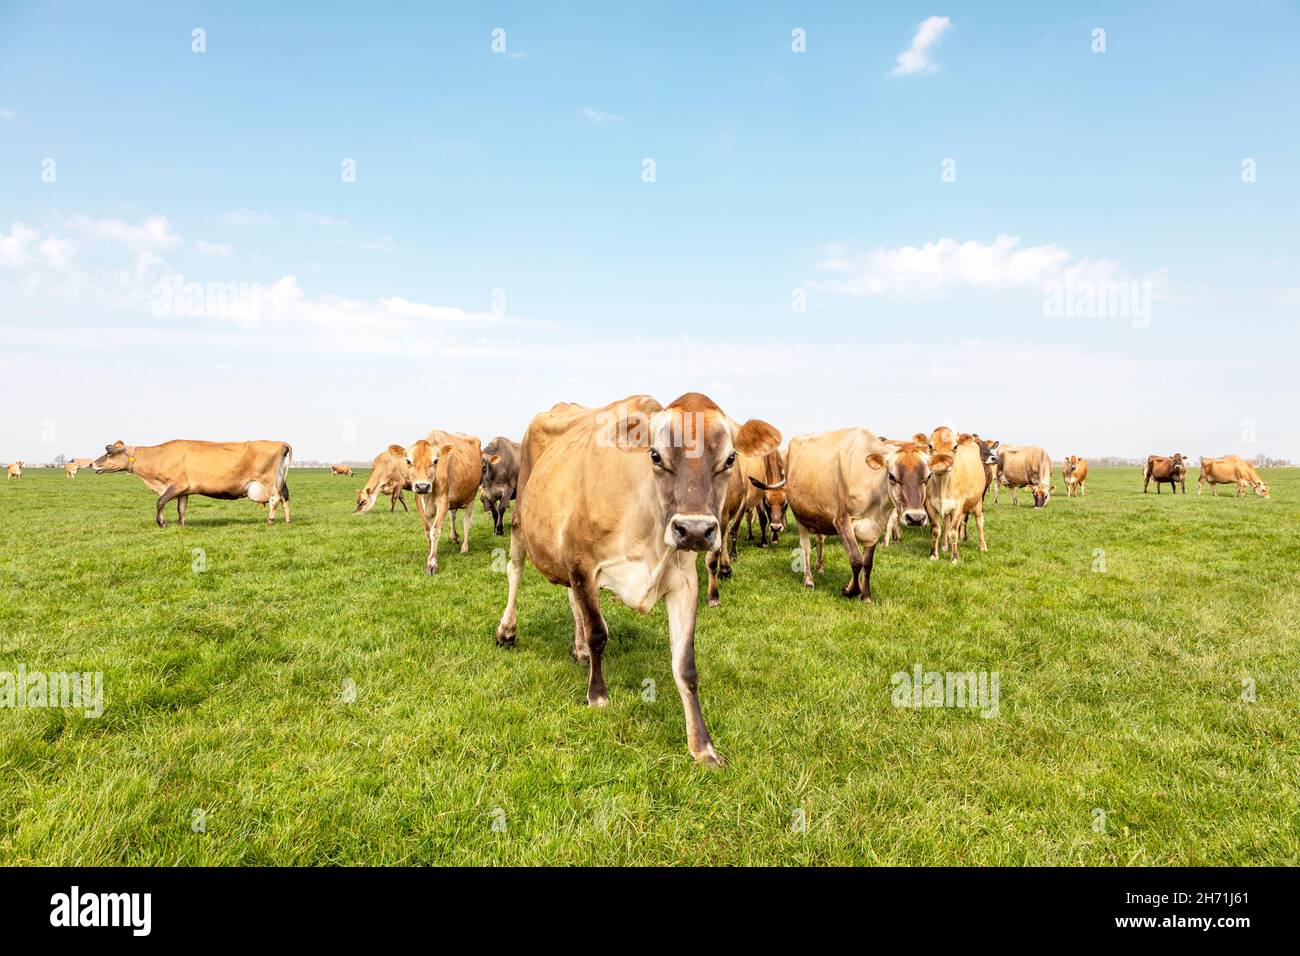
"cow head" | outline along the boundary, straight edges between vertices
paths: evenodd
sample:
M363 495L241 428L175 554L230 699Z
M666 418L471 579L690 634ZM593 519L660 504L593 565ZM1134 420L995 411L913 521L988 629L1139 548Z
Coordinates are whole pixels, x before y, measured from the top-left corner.
M730 475L740 453L760 457L778 446L781 434L772 426L756 419L739 426L708 397L698 393L687 393L666 407L647 416L638 411L614 424L619 438L611 440L634 454L643 454L653 477L654 494L664 521L663 542L681 551L710 551L720 547L722 514Z
M1079 460L1077 456L1070 455L1064 459L1062 468L1063 474L1067 479L1073 474L1077 467Z
M1050 494L1056 490L1055 484L1040 484L1028 485L1028 490L1032 493L1034 501L1034 508L1040 508L1045 507L1050 498Z
M426 440L421 439L413 444L404 460L410 470L411 490L420 495L432 495L436 486L439 463L450 455L453 446L449 444L436 446ZM445 466L443 471L444 477L446 473Z
M998 461L997 450L1001 442L996 440L984 440L977 434L972 436L976 443L979 451L981 463L987 466L996 465Z
M1254 484L1254 489L1257 495L1264 498L1269 498L1269 489L1267 483L1261 480Z
M407 450L402 446L392 444L386 451L376 458L370 475L364 488L358 490L355 514L367 513L372 507L382 491L393 491L405 487L410 477L410 465L407 458Z
M1171 456L1172 466L1172 474L1175 480L1183 479L1186 471L1186 465L1184 457L1180 452Z
M883 456L883 464L887 471L889 494L903 524L909 526L919 526L925 523L927 516L925 505L926 487L932 476L932 460L941 459L937 464L945 470L951 465L951 456L944 454L932 455L926 446L913 442L898 444ZM868 463L873 464L869 456Z
M492 515L494 526L494 534L504 535L504 518L508 503L514 491L508 475L499 470L502 460L500 455L482 453L481 496L485 511Z
M134 449L130 449L119 440L111 445L107 445L105 454L92 462L91 467L95 473L110 473L128 470L134 462Z

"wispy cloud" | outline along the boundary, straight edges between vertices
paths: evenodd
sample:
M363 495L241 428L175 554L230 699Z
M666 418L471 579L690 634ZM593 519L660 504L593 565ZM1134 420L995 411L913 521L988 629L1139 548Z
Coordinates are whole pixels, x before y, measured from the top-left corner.
M273 217L268 213L246 209L240 209L220 216L222 222L234 225L253 225L268 224L274 221Z
M210 243L203 240L196 240L196 246L199 252L205 257L216 258L227 257L232 254L233 248L227 244L222 244Z
M0 267L15 269L25 269L33 267L42 267L65 271L71 268L78 245L74 240L63 239L43 235L39 230L14 222L10 234L0 233Z
M852 251L842 244L829 245L816 269L835 278L811 282L811 286L849 295L874 295L923 298L941 296L960 287L992 290L1021 287L1038 289L1067 275L1077 280L1107 281L1119 278L1120 268L1114 260L1077 258L1056 243L1023 247L1018 236L1000 235L990 242L941 238L918 246L880 247L864 252Z
M930 16L920 23L909 47L898 54L896 65L890 75L901 76L932 72L939 66L932 62L930 51L951 24L950 18L945 16Z
M583 107L580 112L592 126L605 126L623 122L625 117L619 114L612 113L590 107Z
M69 229L88 238L122 244L136 251L149 250L164 250L177 246L182 238L174 232L167 217L160 215L150 216L136 224L113 218L97 219L77 213L67 223Z

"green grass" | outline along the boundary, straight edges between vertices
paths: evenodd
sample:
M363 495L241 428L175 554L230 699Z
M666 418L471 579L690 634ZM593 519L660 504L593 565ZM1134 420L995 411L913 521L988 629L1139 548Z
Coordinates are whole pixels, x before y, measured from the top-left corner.
M827 542L827 571L810 593L790 566L797 535L763 552L744 542L720 609L701 609L697 640L703 711L728 766L711 772L691 762L670 670L664 610L643 617L604 599L612 636L605 662L611 706L585 708L586 671L570 660L571 622L565 594L529 570L520 594L518 647L502 651L492 639L506 593L489 521L478 511L468 557L443 545L442 572L428 579L417 514L351 516L355 481L302 470L290 473L295 523L267 528L256 505L192 498L187 528L153 526L152 496L136 478L32 472L0 487L0 669L104 671L106 712L97 720L64 710L0 710L0 864L807 864L1243 864L1300 862L1300 601L1300 471L1271 472L1273 500L1142 494L1138 468L1093 471L1086 500L1055 497L1046 509L989 507L987 555L968 545L958 566L927 561L928 531L910 530L901 546L877 552L874 607L839 597L848 566L840 546ZM895 709L891 675L919 663L927 670L998 670L1001 713L991 720L957 709ZM191 832L192 811L206 810L206 833ZM1257 700L1242 701L1242 679L1254 678ZM1092 830L1096 807L1106 810L1105 832ZM194 548L205 552L206 572L193 572ZM657 683L656 701L641 699L645 679ZM804 833L790 826L797 807L807 816ZM355 702L343 702L344 681L355 682Z

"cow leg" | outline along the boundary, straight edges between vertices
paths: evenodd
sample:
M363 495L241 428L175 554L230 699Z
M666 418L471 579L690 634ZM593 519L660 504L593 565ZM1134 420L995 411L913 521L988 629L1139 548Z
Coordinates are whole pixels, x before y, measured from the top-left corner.
M442 500L433 503L425 500L431 496L416 495L417 504L424 522L429 545L429 550L426 565L426 573L432 575L438 571L438 561L437 548L441 533L442 526L447 514L447 509ZM431 521L428 515L428 511L431 506L436 510Z
M862 581L860 599L866 603L872 603L870 580L874 562L874 552L877 544L873 543L864 550L862 572Z
M983 504L982 501L976 504L974 511L977 526L979 549L982 553L988 551L985 537L984 524Z
M1237 491L1235 497L1240 498L1244 491L1244 485L1240 482L1238 482Z
M804 586L808 588L815 588L815 583L812 576L812 569L810 559L810 533L801 523L798 528L800 540L800 546L804 576Z
M824 573L825 568L824 559L824 549L825 535L818 535L817 546L817 558L814 570L818 573Z
M501 646L511 645L515 643L517 632L517 618L516 614L517 596L523 573L525 554L525 550L521 531L516 527L512 527L509 560L507 565L508 599L496 632L496 643Z
M1081 497L1086 495L1086 481L1078 484L1079 493Z
M931 529L931 552L929 556L929 560L938 560L938 545L943 519L941 514L934 504L931 495L927 494L924 502Z
M688 573L676 572L672 586L665 595L665 603L668 619L673 675L683 706L686 726L688 750L697 762L718 767L726 763L715 749L703 718L699 701L694 642L697 613L698 580L691 565Z
M280 496L278 490L272 492L267 502L268 510L267 525L274 525L275 515L280 502Z
M719 576L718 572L721 559L721 550L708 552L706 556L706 567L708 574L708 587L707 596L708 606L715 607L720 605Z
M178 522L181 526L185 526L188 499L188 495L178 495L176 499L177 505Z
M471 506L467 506L463 512L462 523L463 539L460 553L465 554L469 552L470 530L473 510Z
M767 548L768 522L765 512L761 506L758 510L758 520L760 531L758 548Z
M573 569L570 578L570 587L574 593L578 612L582 616L585 627L589 652L589 684L587 694L587 702L589 707L604 707L609 701L607 688L603 678L602 665L603 651L608 641L608 630L599 606L599 591L593 579L582 570Z
M160 495L156 503L156 522L159 528L166 527L166 522L163 516L163 509L171 500L177 497L180 492L175 486L169 485Z
M1162 483L1158 481L1156 483L1157 491L1158 496L1161 492Z
M725 529L723 553L726 557L722 564L723 578L729 577L731 572L731 560L737 557L737 543L739 539L740 529L746 513L742 510L737 512L733 522Z
M951 515L945 517L945 528L949 546L946 550L950 550L950 560L954 565L959 559L958 542L960 537L960 529L965 516L958 510Z
M898 513L896 508L891 508L889 516L887 520L886 528L882 543L884 547L889 547L893 540L895 540L893 536L896 531L898 520Z
M746 536L746 540L751 542L754 540L752 532L753 522L753 514L751 510L746 509L744 515L746 523L746 527L747 531ZM761 527L761 520L760 522L760 529Z
M452 519L449 525L449 533L452 544L459 544L460 540L456 528L456 510L451 508L451 517Z
M398 498L401 493L400 488L390 496L390 514L393 513L398 502ZM403 501L404 510L406 507L405 502Z
M586 622L575 590L571 586L567 591L574 622L574 645L570 653L578 663L588 663L590 659L590 652Z
M859 576L863 566L863 557L854 532L851 519L844 519L838 522L837 529L842 543L849 558L851 567L851 580L842 590L842 595L847 598L860 595Z

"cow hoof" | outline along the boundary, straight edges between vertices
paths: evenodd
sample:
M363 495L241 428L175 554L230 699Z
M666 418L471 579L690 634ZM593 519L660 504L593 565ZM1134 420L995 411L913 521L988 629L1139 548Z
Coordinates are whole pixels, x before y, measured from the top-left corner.
M710 597L707 602L709 607L716 607L720 606L720 598L716 597Z
M512 646L516 643L516 633L512 630L508 632L499 627L497 631L496 638L497 645L501 647Z
M462 554L468 554L469 550L468 546L463 546L460 550L461 555Z
M842 596L846 598L851 598L859 596L859 589L850 589L846 587L842 589Z
M717 576L721 579L725 580L730 578L732 574L732 571L730 567L723 567L717 572Z
M426 573L428 576L432 576L437 573L439 567L435 564L427 564L426 567Z
M935 561L939 558L938 557L937 553L931 553L928 560Z
M808 589L815 589L815 582L809 578L804 579L804 587Z
M581 652L571 649L570 654L575 662L582 665L587 665L590 661L590 656L589 652Z
M607 706L609 703L609 698L607 694L601 694L595 697L588 695L588 706L592 708L599 708Z
M722 767L726 766L726 760L714 749L711 744L703 750L692 755L699 765L710 767Z

